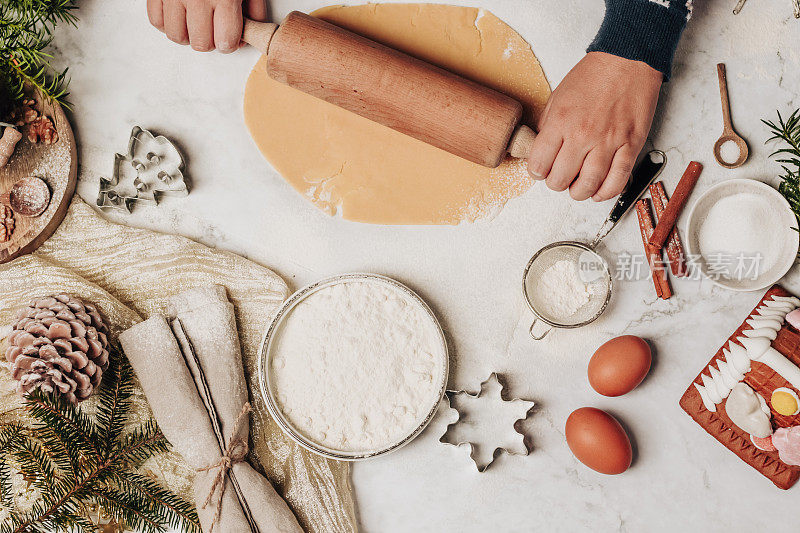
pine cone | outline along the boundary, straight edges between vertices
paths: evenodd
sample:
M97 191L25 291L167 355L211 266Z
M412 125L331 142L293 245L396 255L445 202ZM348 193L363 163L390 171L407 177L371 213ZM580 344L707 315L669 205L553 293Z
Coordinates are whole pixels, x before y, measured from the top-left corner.
M18 381L17 390L19 394L26 394L37 388L43 391L63 394L68 401L75 403L85 400L101 382L103 372L107 369L109 360L107 328L96 308L68 295L56 296L36 299L17 313L12 332L8 338L9 346L6 351L6 359L13 364L12 377Z

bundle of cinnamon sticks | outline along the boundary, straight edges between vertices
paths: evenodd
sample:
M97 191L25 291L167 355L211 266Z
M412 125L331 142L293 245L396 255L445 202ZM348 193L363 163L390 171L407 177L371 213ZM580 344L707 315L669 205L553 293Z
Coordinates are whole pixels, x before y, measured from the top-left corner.
M645 251L652 275L657 296L663 299L669 299L673 294L662 252L665 245L671 273L677 277L685 277L688 273L687 258L675 223L695 185L703 168L701 164L693 161L688 166L677 186L672 198L668 199L662 182L650 184L650 192L653 206L658 220L657 225L647 198L639 200L636 205L636 210Z

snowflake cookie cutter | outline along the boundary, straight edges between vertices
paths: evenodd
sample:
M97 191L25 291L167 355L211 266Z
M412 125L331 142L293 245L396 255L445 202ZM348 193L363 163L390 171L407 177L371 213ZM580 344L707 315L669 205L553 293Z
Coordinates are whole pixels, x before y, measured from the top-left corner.
M509 398L504 377L493 371L488 378L482 382L477 392L471 392L465 389L457 390L447 390L445 395L450 409L458 412L458 417L449 424L439 439L441 443L458 447L468 446L470 450L470 458L475 465L479 473L485 472L498 456L503 453L514 456L527 456L533 448L529 435L519 429L519 423L528 419L532 413L535 406L534 402L518 398ZM457 398L472 400L480 400L493 393L497 394L494 399L518 410L516 414L507 420L510 424L509 436L512 432L516 441L503 445L492 445L487 449L483 443L475 442L475 438L464 438L464 432L458 433L457 428L461 425L475 425L480 420L471 420L468 415L457 407Z
M161 135L156 136L138 126L133 126L126 155L116 153L111 180L101 177L98 196L96 202L97 207L103 211L120 210L130 213L136 204L158 205L164 197L185 197L189 192L184 172L185 163L182 155L173 142Z

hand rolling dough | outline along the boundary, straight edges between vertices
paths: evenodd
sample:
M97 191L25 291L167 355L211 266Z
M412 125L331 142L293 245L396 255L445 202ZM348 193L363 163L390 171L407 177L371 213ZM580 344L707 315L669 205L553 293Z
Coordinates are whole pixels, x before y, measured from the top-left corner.
M493 214L512 198L524 193L532 184L523 161L509 159L496 169L484 168L267 78L266 59L262 57L251 73L246 86L244 105L245 121L259 149L282 176L299 192L328 214L340 213L345 219L378 224L456 224ZM524 123L534 124L550 96L550 87L530 46L511 28L489 12L475 8L427 4L371 4L351 7L333 6L314 11L313 15L518 98L525 108Z

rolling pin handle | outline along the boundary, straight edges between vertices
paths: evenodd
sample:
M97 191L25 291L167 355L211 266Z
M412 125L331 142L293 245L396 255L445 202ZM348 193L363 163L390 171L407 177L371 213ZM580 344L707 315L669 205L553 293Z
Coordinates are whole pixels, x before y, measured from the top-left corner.
M531 128L525 125L519 125L513 133L508 146L508 153L515 158L527 158L531 150L536 134Z
M278 24L259 22L245 18L243 31L242 40L260 51L264 54L268 53L270 43L274 34L278 28Z

